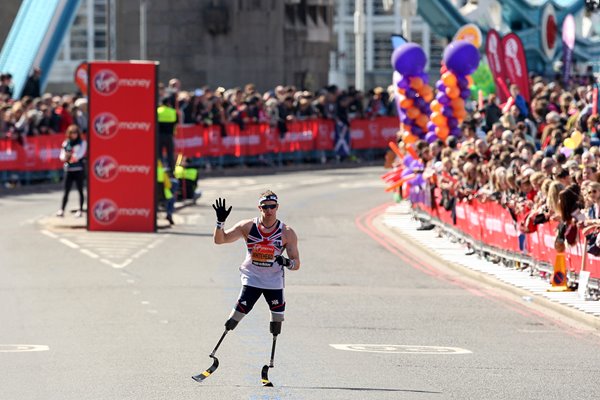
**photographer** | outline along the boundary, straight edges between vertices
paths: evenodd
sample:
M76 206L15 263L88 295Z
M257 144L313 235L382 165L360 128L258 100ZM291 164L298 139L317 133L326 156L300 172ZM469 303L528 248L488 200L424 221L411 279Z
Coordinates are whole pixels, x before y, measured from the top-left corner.
M60 160L64 162L65 175L64 182L64 192L61 207L55 214L60 217L64 217L64 212L72 185L76 184L80 200L79 209L74 216L78 218L82 216L83 212L84 196L83 192L84 178L84 158L86 154L87 144L82 138L81 131L77 125L73 124L67 128L65 141L62 144L60 155Z

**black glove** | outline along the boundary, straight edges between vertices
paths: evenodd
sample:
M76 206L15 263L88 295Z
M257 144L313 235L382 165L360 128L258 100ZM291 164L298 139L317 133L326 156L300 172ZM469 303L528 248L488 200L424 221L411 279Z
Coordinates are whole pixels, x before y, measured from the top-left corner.
M294 267L294 263L292 260L281 255L277 255L276 257L275 255L275 261L280 265L289 269L293 268Z
M212 206L216 213L217 221L223 223L225 222L232 209L231 205L228 210L227 208L226 210L226 204L225 199L218 198L215 202L216 203Z

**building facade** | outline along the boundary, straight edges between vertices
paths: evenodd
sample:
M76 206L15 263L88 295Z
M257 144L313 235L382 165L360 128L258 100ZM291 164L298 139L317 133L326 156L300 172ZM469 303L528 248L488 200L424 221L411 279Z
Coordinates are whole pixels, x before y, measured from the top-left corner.
M392 50L391 34L402 34L402 19L400 1L388 2L391 6L388 10L384 6L385 0L366 0L364 4L364 12L365 38L364 47L365 51L364 64L365 76L364 80L366 89L378 86L388 86L391 82L392 68L390 62ZM330 55L330 81L344 87L355 84L355 47L354 16L356 0L335 0L334 31L335 45ZM439 51L437 44L438 38L434 37L428 25L418 16L413 16L410 22L410 41L421 44L427 54L430 58L432 67L439 63L435 56Z
M280 84L293 84L299 88L316 89L327 84L332 35L334 0L182 0L170 1L148 0L81 0L81 5L71 30L65 39L50 74L48 90L74 90L73 77L75 68L83 61L114 59L122 60L139 59L156 60L160 62L160 78L164 83L171 78L179 78L184 89L190 89L204 85L232 87L252 82L262 91ZM0 15L4 15L6 32L0 31L0 39L3 43L20 4L20 0L3 0L0 6Z

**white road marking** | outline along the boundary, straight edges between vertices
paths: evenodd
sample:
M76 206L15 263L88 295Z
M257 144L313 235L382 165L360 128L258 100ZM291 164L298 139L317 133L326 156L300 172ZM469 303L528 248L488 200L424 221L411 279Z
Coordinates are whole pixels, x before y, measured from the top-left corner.
M81 253L86 255L90 257L95 259L99 258L99 255L89 250L85 249L80 249L80 251Z
M397 345L375 344L329 344L334 348L340 350L360 352L379 353L402 354L429 354L442 355L468 354L473 353L469 350L456 347L434 346L410 345Z
M148 301L144 301L146 300L139 302L143 305L148 305L151 303Z
M132 256L133 259L137 258L146 253L147 251L148 253L148 249L142 249L140 250Z
M69 240L64 238L60 238L59 241L64 244L74 249L78 249L80 246Z
M59 236L49 231L45 230L41 230L41 233L45 235L54 239L57 239Z
M50 346L44 345L25 345L21 344L17 345L4 345L0 344L0 353L19 352L27 352L48 351Z

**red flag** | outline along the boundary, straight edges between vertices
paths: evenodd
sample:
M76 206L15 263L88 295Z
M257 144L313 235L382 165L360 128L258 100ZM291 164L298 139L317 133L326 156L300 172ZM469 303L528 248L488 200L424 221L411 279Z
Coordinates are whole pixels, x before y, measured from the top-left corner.
M511 32L502 38L503 59L508 78L512 84L516 84L519 88L522 95L528 103L530 99L529 82L527 65L523 45L520 39L516 34Z
M490 29L486 39L486 55L490 69L493 75L494 81L496 85L497 93L500 103L504 103L510 95L504 83L506 78L506 76L504 64L503 49L500 36L497 31Z

